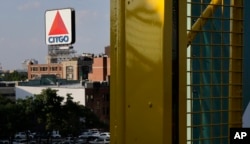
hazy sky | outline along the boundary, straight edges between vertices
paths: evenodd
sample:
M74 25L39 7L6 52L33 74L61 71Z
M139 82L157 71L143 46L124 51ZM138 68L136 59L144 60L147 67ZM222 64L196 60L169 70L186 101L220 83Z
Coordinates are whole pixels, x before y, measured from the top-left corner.
M76 40L74 47L78 54L85 52L98 54L104 52L104 47L110 44L110 39L109 29L110 25L110 0L2 0L0 7L0 62L4 70L10 69L10 70L23 68L21 64L25 59L36 59L41 64L45 63L45 60L48 50L45 40L45 11L51 9L65 8L70 7L75 9L76 17Z

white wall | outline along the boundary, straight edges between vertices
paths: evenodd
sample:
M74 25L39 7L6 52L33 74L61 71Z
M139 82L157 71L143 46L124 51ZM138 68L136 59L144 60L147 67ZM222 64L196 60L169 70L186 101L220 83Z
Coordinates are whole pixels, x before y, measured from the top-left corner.
M85 105L85 89L83 87L79 88L74 88L58 87L54 87L50 89L58 90L57 93L58 96L60 96L64 97L64 102L66 99L66 95L70 93L73 98L73 101L78 102L82 105L86 106ZM23 86L17 86L15 87L16 99L24 99L28 96L34 96L34 94L40 94L42 90L47 88L49 87L41 87Z

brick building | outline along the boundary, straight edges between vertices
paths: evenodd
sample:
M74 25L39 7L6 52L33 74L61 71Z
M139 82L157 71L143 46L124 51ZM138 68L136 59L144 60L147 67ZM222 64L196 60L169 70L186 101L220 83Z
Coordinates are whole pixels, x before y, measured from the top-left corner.
M63 78L63 69L62 71L63 65L61 64L57 64L53 63L49 64L32 64L32 63L28 65L28 79L33 79L39 77L41 77L41 75L50 74L56 75L59 78Z
M110 116L110 112L109 114L110 108L110 94L109 83L107 82L89 82L91 83L87 83L85 87L85 103L86 107L90 108L100 119L103 122L107 124L109 124Z
M60 63L39 64L32 64L32 63L28 65L28 79L33 79L37 77L42 77L40 76L45 75L50 74L55 75L59 78L70 80L84 80L86 79L90 81L105 81L109 80L107 79L110 74L110 58L105 55L101 55L97 57L81 57L73 59L68 61L64 61Z
M76 58L68 61L64 61L60 63L39 64L29 64L28 67L28 79L33 79L37 77L42 77L40 76L45 75L50 74L55 75L59 78L70 80L75 80L88 79L89 67L91 67L92 63L92 59L80 58Z
M93 59L93 63L91 72L89 74L89 80L92 81L105 81L109 80L107 79L110 74L110 58L106 56L99 56L101 57L96 57Z

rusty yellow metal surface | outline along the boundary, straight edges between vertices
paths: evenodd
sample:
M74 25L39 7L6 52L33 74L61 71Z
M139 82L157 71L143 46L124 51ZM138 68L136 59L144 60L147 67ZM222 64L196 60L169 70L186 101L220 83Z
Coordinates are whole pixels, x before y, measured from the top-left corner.
M124 20L125 14L125 8L123 0L122 2L118 0L110 0L110 11L111 15L110 19L111 25L110 30L111 42L111 73L110 100L110 124L111 140L111 144L125 144L126 142L125 131L126 126L125 119L125 76L124 78L125 72L125 33L124 29L125 23L124 24L125 18Z
M171 131L172 121L171 117L172 113L171 73L172 49L171 45L172 25L172 12L171 5L164 7L164 0L155 1L151 0L142 0L132 1L133 0L125 2L125 62L126 60L125 69L125 104L126 108L125 112L126 130L125 128L126 144L148 144L155 143L160 144L167 143L171 143L172 136ZM169 13L164 13L163 9L169 11ZM167 34L164 31L165 29L169 29Z
M127 0L125 1L111 0L111 114L110 126L111 132L111 144L163 144L172 143L172 85L172 7L172 1L156 0ZM186 44L186 36L182 33L186 33L185 6L186 3L179 2L183 4L182 15L179 19L183 22L180 26L182 31L179 38L185 42L180 44L181 49L180 52L180 64L181 72L179 72L181 85L180 94L183 99L180 101L181 107L179 112L183 113L178 117L182 118L181 125L179 129L183 138L180 142L185 141L186 132L185 105L186 101L185 92L186 80L185 76Z
M187 30L187 5L186 1L180 0L179 1L179 13L178 17L179 25L178 29L179 29L178 33L179 43L179 112L179 123L178 121L179 129L179 144L186 144L187 142L187 114L186 116L187 110L187 46L186 44L187 38L186 34Z
M243 107L242 100L242 87L243 83L242 79L243 73L242 75L243 63L243 1L241 0L231 0L231 5L233 6L231 10L231 14L232 20L231 18L230 47L230 61L229 82L229 128L233 127L236 128L242 127L242 116L243 112L242 107Z

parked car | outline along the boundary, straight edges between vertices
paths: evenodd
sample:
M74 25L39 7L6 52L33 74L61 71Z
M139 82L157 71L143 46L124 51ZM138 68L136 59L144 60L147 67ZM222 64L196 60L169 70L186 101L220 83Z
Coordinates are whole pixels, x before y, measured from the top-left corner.
M109 144L110 142L110 138L104 138L98 137L98 138L94 140L89 142L91 144Z
M99 137L104 138L110 138L110 133L108 132L103 132L99 134Z
M53 138L61 138L61 135L56 133L52 133L51 136Z
M81 137L82 138L78 138L77 141L78 144L86 144L87 142L87 138Z
M30 139L34 138L34 134L33 136L30 132L25 133L27 132L19 132L15 134L14 138L17 139L27 139L27 135L28 135Z
M60 136L59 131L52 131L51 133L51 137L54 138L61 138L61 134Z
M87 143L88 143L97 139L98 138L100 137L96 136L89 136L87 139Z
M74 143L74 141L75 141L73 137L66 137L63 142L64 143Z
M100 132L92 132L91 136L100 136Z
M92 129L88 129L88 132L93 133L91 134L96 133L98 132L99 134L100 131L98 129L94 128Z
M79 138L89 138L87 137L91 136L91 133L89 132L84 132L77 137Z

